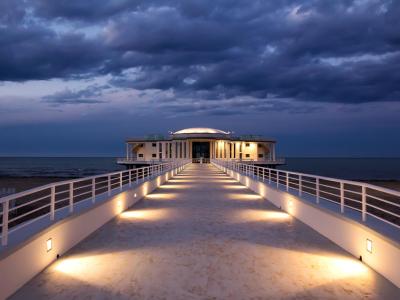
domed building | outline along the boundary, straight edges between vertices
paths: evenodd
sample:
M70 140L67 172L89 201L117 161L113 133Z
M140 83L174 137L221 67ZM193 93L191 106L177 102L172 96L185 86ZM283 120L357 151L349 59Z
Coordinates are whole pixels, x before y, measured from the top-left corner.
M251 135L235 136L232 132L211 128L197 127L195 128L188 128L169 133L168 137L153 135L142 138L134 138L126 140L126 157L118 160L118 163L125 165L129 168L152 164L161 161L166 161L174 159L190 159L194 162L201 162L208 163L212 159L231 159L251 162L258 165L262 165L275 166L284 162L281 160L277 160L275 150L276 141L259 136Z

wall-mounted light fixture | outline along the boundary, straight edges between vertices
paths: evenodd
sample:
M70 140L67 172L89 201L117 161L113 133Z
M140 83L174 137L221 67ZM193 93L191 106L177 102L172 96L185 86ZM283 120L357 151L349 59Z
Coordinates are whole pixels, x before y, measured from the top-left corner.
M134 195L135 199L137 196L137 194L135 192Z
M366 248L369 253L372 253L372 247L373 249L372 240L368 239L367 239L366 242Z
M47 252L51 251L52 249L52 238L49 238L46 242L46 246Z

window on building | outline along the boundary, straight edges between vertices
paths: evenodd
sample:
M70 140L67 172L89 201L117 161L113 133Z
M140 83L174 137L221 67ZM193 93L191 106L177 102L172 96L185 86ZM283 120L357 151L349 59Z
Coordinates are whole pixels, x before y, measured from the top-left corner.
M156 147L157 145L157 143L152 143L152 147Z
M152 155L153 158L156 158L157 156L154 152Z
M250 154L246 154L245 156L246 158L250 158Z
M139 153L141 154L138 154L139 159L140 158L143 158L143 154Z
M250 143L246 143L245 146L248 147L250 146Z
M258 155L259 158L263 158L264 155L262 154L258 154Z

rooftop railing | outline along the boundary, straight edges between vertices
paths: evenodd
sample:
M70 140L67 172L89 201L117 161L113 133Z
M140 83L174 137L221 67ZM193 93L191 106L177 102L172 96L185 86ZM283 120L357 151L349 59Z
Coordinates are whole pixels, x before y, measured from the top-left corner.
M49 184L0 198L0 217L1 239L1 246L7 246L9 234L30 225L38 219L48 216L50 220L55 222L55 216L57 211L68 208L69 214L73 214L76 206L81 201L91 199L93 206L96 201L96 197L100 195L109 195L116 190L122 190L125 185L131 186L151 179L166 172L180 167L190 162L186 160L176 160L171 162L148 166L140 168L88 177L71 180L62 181Z
M320 200L324 200L337 205L341 214L345 214L345 209L349 209L360 213L362 222L366 222L368 217L377 219L398 229L400 228L400 192L366 183L294 172L285 171L251 165L230 160L215 159L211 162L226 168L256 179L259 181L266 182L284 190L297 193L300 197L307 194L315 197L315 203L320 205Z

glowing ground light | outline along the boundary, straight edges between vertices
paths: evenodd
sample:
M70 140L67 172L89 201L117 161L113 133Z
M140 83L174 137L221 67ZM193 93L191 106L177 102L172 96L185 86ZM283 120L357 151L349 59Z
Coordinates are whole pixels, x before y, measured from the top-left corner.
M113 253L105 254L85 255L75 256L64 258L56 262L52 267L56 271L63 274L70 276L72 278L80 280L80 281L90 283L91 285L104 286L104 276L101 276L101 274L108 274L110 267L110 261L114 264L122 264L121 260L126 259L121 251L117 256Z
M324 272L328 272L329 276L339 278L346 277L350 277L364 275L368 274L369 270L367 266L361 262L355 259L348 258L334 257L330 257L329 256L321 258L321 261L326 264L326 268L324 268Z
M193 180L181 179L172 179L167 181L169 182L167 183L182 183L189 182L193 182Z
M231 193L233 194L228 194L227 197L229 199L243 201L257 201L262 200L262 197L260 195L254 194L249 194Z
M146 199L157 200L169 200L174 199L176 198L176 194L172 193L156 193L152 194L149 194L145 196Z
M228 185L223 185L223 188L228 189L247 189L247 187L243 185L235 185L232 184Z
M52 238L49 238L46 242L46 248L47 252L51 251L53 247L52 240Z
M268 221L279 222L291 220L292 218L290 215L284 212L280 211L269 210L255 209L245 209L240 211L239 211L234 218L236 221L243 222L264 222Z
M373 249L373 245L372 240L368 239L366 241L366 248L369 253L372 253Z
M169 212L169 210L164 208L162 209L149 209L135 210L131 210L125 211L120 214L120 218L124 219L140 221L152 221L164 219L168 216Z
M64 273L69 274L80 273L82 270L86 269L87 262L83 259L75 258L72 258L68 259L64 259L57 263L55 267L56 270L61 272Z
M165 189L187 189L193 187L193 185L184 184L180 185L174 184L165 184L167 185L163 185L158 188Z

